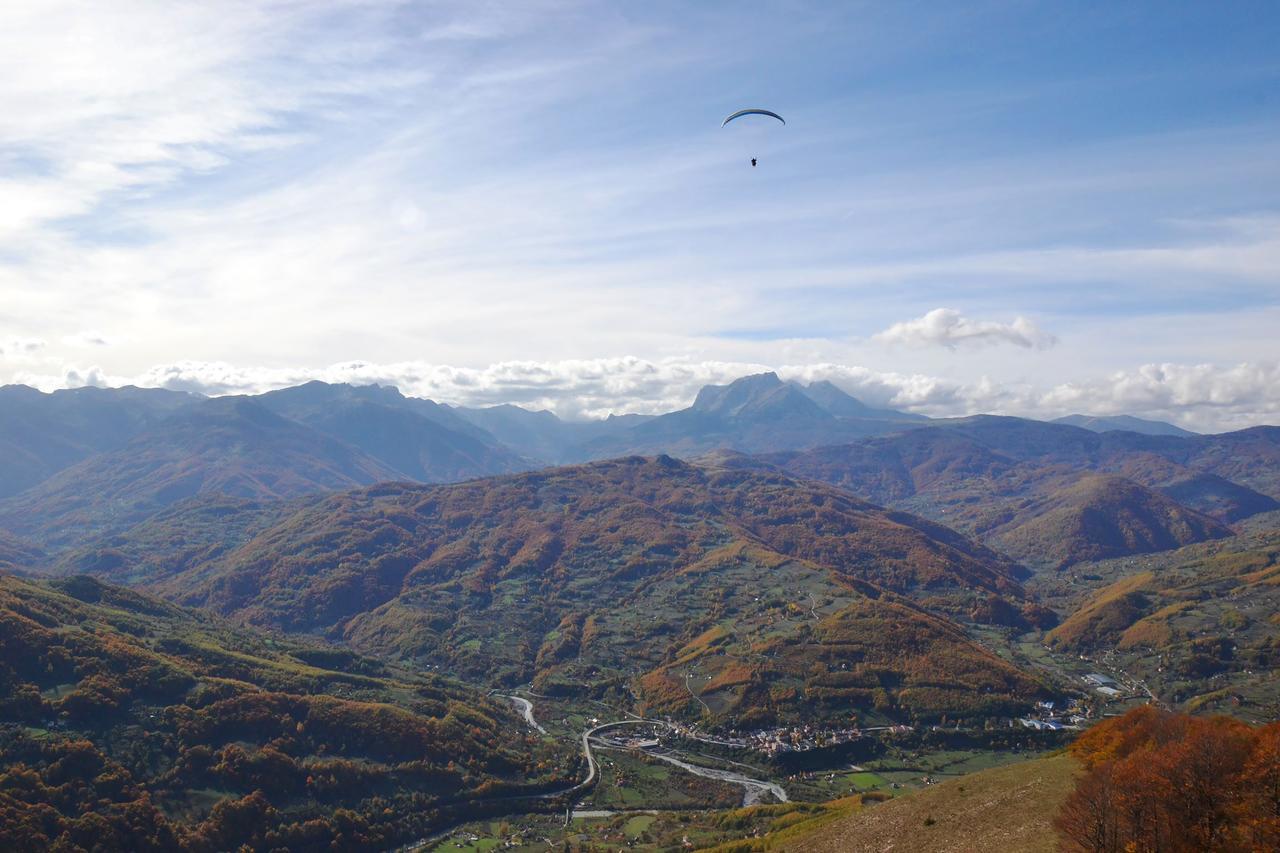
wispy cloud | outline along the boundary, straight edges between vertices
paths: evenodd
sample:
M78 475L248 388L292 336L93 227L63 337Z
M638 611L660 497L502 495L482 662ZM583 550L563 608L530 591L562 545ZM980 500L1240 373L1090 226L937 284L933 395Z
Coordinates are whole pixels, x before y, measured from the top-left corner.
M1243 95L1269 89L1270 44L1219 75L1219 54L1132 57L1122 50L1088 72L1043 61L1071 51L1010 49L1036 38L1106 40L1132 23L1101 9L1050 35L1030 11L998 7L924 15L893 8L766 8L642 6L585 0L519 3L233 0L213 5L55 0L0 9L0 337L49 341L21 364L7 351L0 380L182 383L219 392L315 376L381 377L431 396L477 401L511 399L571 414L665 408L749 365L867 365L834 372L880 402L948 412L1023 404L1067 378L1130 370L1133 364L1262 363L1270 354L1259 318L1280 303L1280 161L1273 156L1276 119ZM719 131L718 117L746 102L778 106L790 119L784 133L744 143ZM1218 15L1183 25L1195 48ZM1044 349L1023 360L981 343ZM1026 379L1027 364L1060 372Z
M63 336L60 341L68 347L79 348L90 348L111 346L113 341L103 334L92 331L86 331L75 334Z
M306 133L298 119L305 112L314 117L341 108L347 99L415 80L414 74L371 63L380 53L368 34L355 27L340 52L333 40L308 42L305 36L323 32L344 4L230 2L213 5L152 3L129 0L105 5L68 0L36 4L7 4L0 16L0 145L7 166L0 190L0 247L15 245L41 226L89 214L110 201L138 203L183 179L223 169L231 158L292 143ZM286 49L292 51L289 63L279 61Z

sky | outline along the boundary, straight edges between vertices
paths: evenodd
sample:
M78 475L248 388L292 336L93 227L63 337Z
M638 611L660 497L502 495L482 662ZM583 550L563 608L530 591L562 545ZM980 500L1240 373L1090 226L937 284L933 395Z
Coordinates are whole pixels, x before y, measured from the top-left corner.
M407 393L470 406L512 402L574 418L687 406L699 386L769 369L792 380L830 379L866 401L936 416L988 412L1034 416L1133 413L1209 432L1280 420L1280 5L1273 2L1172 3L488 2L76 2L0 3L0 380L51 388L135 383L226 395L312 380L393 383ZM769 107L788 121L751 117L721 128L721 118L742 107Z

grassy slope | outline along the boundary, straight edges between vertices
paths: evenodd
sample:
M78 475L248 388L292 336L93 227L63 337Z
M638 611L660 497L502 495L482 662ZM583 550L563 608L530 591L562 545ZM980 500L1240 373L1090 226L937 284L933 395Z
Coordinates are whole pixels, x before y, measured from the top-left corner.
M44 556L38 547L0 530L0 570L27 570L43 562Z
M984 771L933 786L920 792L861 809L784 845L781 849L809 853L854 853L889 850L922 853L999 850L1003 853L1051 853L1057 849L1057 839L1050 820L1071 789L1075 762L1069 756L1059 755Z

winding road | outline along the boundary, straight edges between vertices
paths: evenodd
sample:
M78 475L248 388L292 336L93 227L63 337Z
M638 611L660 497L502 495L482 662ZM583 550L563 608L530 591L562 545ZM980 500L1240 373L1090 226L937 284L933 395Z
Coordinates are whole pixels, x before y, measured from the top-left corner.
M492 802L524 800L545 800L574 795L589 789L595 782L599 772L599 766L592 750L592 739L601 731L615 727L639 725L658 725L674 731L674 727L663 721L634 717L628 719L599 724L584 731L580 739L584 756L588 764L588 774L581 782L565 788L540 794L517 794L482 798L476 802ZM744 788L743 806L756 804L764 793L769 792L780 802L788 802L788 797L784 789L778 784L752 778L731 771L704 767L686 762L665 751L654 751L643 749L644 754L679 767L694 775L740 785ZM515 703L526 723L546 735L546 730L535 721L532 702L522 697L503 695ZM429 845L447 837L456 830L459 823L403 847L399 851L422 851ZM573 813L571 805L566 817L612 814L609 810L588 810Z
M744 788L743 806L756 804L765 793L772 794L778 802L788 802L789 798L785 790L778 784L749 777L733 771L704 767L681 760L668 751L642 749L645 754L657 759L674 765L694 775L740 785ZM598 732L604 729L618 726L642 724L663 726L675 730L667 723L655 720L635 719L602 724L582 734L584 750L591 768L588 782L581 783L584 787L595 778L596 763L590 749L591 738Z

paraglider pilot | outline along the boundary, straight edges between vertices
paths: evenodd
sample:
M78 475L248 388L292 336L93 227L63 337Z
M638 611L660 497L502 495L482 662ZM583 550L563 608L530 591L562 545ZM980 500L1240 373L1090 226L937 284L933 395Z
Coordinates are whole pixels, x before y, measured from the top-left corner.
M775 119L785 125L786 123L785 119L776 113L768 110L756 108L750 108L737 111L726 117L722 122L722 128L731 122L744 116L753 115L765 116ZM757 158L751 157L751 164L753 168L757 166Z

